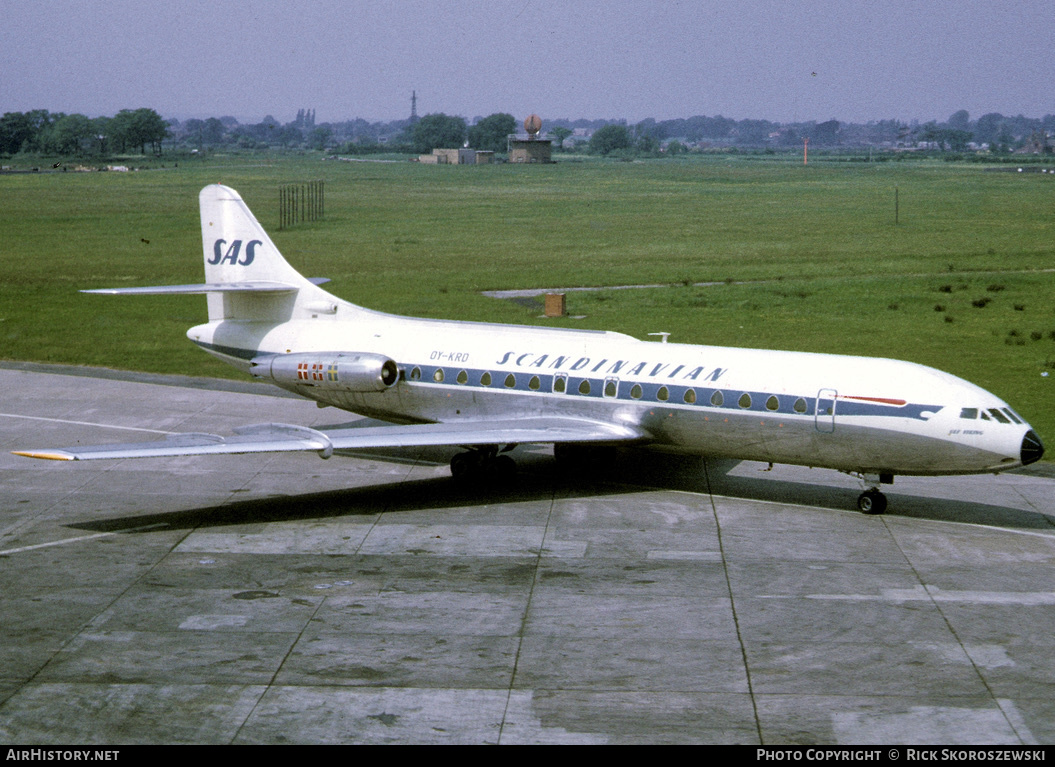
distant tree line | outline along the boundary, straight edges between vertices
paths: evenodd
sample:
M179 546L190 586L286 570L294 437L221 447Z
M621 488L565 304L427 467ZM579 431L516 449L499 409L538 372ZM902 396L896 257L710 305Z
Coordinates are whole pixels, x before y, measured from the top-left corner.
M471 148L499 152L507 151L507 137L516 131L517 121L512 115L505 113L496 113L484 118L478 118L472 127L468 126L464 118L451 116L440 113L426 115L409 127L406 137L414 151L419 154L427 153L436 148L457 148L467 143Z
M383 152L426 153L437 147L459 147L466 143L473 148L504 152L508 135L516 132L519 122L507 112L467 120L463 117L431 113L417 120L374 122L361 119L317 124L314 109L300 109L295 120L284 124L269 115L256 124L242 124L231 116L165 121L156 111L144 108L96 118L37 110L24 113L8 112L0 120L0 156L22 153L99 156L136 152L160 154L163 147L180 150L315 150L352 154ZM611 156L655 156L697 151L800 148L808 137L810 149L858 150L864 148L962 153L969 152L1051 151L1049 136L1055 136L1055 115L1033 118L987 113L973 121L966 110L960 110L943 122L882 120L859 124L834 120L785 123L754 119L737 120L720 116L698 116L659 121L649 118L632 125L625 120L545 119L542 136L552 138L558 151L581 152Z
M862 124L844 123L835 120L779 123L763 120L745 120L700 116L662 121L647 119L633 125L620 121L550 120L550 133L556 137L561 130L560 144L571 134L587 133L591 136L581 142L593 154L654 154L660 151L731 147L760 148L799 148L808 137L810 147L858 149L868 147L895 149L928 149L957 152L984 150L995 153L1007 152L1025 147L1037 147L1039 151L1051 151L1047 137L1055 137L1055 114L1039 119L988 113L973 121L966 110L959 110L944 123L890 120L874 121Z
M162 143L168 136L168 125L154 109L143 108L135 110L123 110L111 117L89 118L81 114L50 113L46 110L34 110L26 113L10 112L0 117L0 154L11 155L21 152L66 155L125 153L134 149L143 154L150 152L160 155Z

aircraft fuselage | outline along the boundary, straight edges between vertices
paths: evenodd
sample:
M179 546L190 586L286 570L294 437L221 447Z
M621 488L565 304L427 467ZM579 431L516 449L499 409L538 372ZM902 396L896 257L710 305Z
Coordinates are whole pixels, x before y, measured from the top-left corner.
M342 322L340 306L333 314L275 325L223 321L195 327L188 334L197 344L249 372L251 359L293 351L318 363L319 376L274 383L323 404L393 422L416 423L552 415L586 418L638 426L652 435L651 447L693 454L825 467L868 474L962 474L998 471L1022 465L1029 426L1000 399L967 381L925 366L889 359L640 341L618 333L422 320L356 310L355 321ZM400 373L394 386L378 391L346 391L325 372L343 348L394 359Z

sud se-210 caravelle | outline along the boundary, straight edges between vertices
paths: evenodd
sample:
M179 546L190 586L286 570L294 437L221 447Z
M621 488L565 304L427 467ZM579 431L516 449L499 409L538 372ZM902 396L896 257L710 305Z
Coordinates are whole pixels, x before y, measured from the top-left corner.
M919 364L879 358L649 342L618 333L407 318L367 309L331 295L290 266L235 190L216 184L199 193L206 283L202 284L85 291L112 294L207 294L208 322L190 329L187 336L200 347L253 376L319 403L389 422L321 430L279 423L245 426L226 438L209 434L179 434L155 442L18 451L19 456L66 460L314 450L326 459L336 450L441 445L465 447L450 461L453 476L501 476L516 470L508 451L519 444L553 444L558 459L592 446L635 446L692 454L835 469L860 477L865 489L857 501L862 512L882 513L887 503L879 488L898 475L947 475L998 472L1036 462L1043 456L1043 445L1028 423L996 396L960 378Z

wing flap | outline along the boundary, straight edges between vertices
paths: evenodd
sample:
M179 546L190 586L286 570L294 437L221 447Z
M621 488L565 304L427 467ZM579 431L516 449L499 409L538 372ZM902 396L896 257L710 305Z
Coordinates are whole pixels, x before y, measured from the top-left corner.
M226 437L203 433L174 434L162 440L135 443L13 451L15 455L41 459L74 461L105 459L312 451L327 459L334 450L349 450L399 447L456 445L465 446L500 444L593 442L614 443L646 442L651 436L640 427L573 418L534 418L512 420L455 422L449 423L352 427L318 430L296 425L273 423L252 425L236 429L234 435Z
M411 446L474 445L538 443L597 442L621 442L646 441L650 435L638 427L613 424L585 419L549 417L538 418L480 421L468 421L400 426L376 426L330 430L326 432L335 449L348 449Z

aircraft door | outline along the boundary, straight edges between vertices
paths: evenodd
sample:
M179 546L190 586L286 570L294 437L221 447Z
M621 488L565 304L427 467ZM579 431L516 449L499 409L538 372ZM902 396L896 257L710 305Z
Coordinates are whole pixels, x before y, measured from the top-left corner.
M818 393L816 402L815 415L815 421L816 429L823 433L832 433L835 429L835 417L837 394L836 390L832 389L821 389Z

